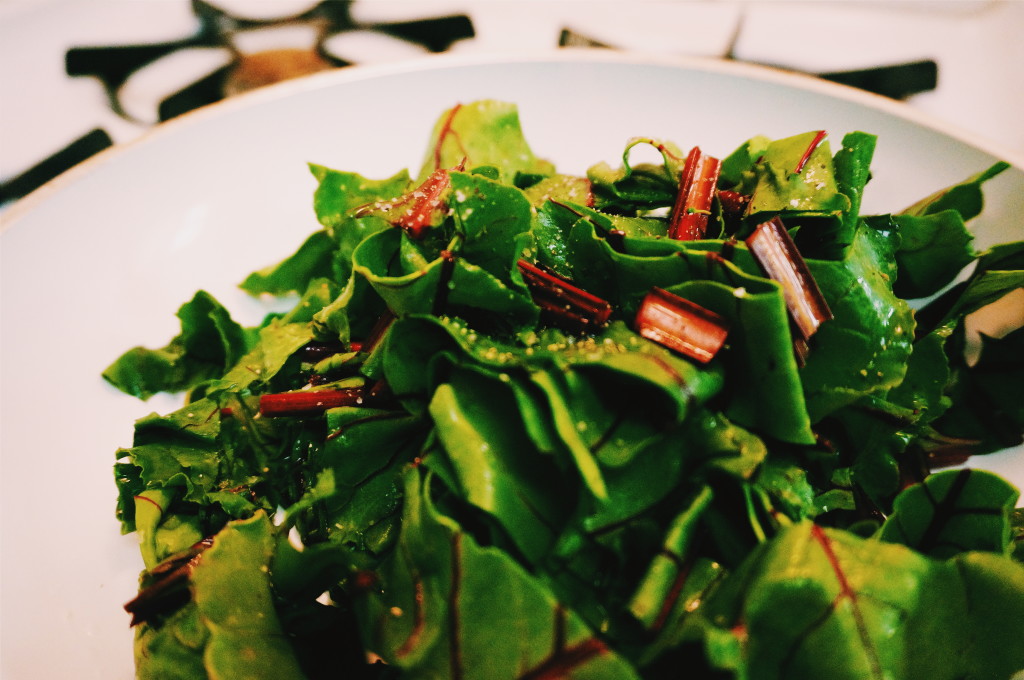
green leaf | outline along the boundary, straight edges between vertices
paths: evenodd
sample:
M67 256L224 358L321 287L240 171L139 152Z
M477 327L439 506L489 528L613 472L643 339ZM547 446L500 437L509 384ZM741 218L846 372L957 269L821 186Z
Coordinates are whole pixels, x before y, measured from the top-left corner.
M467 680L497 680L550 675L601 678L609 680L639 677L635 671L573 613L562 606L543 583L523 569L503 551L480 545L451 519L439 514L429 498L429 478L414 468L405 473L405 504L399 545L381 567L381 588L359 596L364 630L370 632L369 647L374 649L391 665L402 669L412 677L461 677Z
M208 676L203 661L202 652L208 641L210 634L193 602L172 614L160 627L143 624L136 628L133 646L136 660L136 677L140 680L191 680Z
M367 238L356 251L353 258L356 272L367 280L395 315L426 314L435 311L439 300L443 300L443 309L451 313L468 310L491 318L504 324L532 325L538 314L537 308L527 294L502 282L484 269L461 258L456 258L450 270L450 277L446 282L442 274L446 267L445 258L439 256L417 268L406 266L400 257L402 245L408 243L408 237L400 230L390 230Z
M808 265L835 318L824 323L810 340L810 354L801 372L811 423L816 422L829 413L866 395L885 392L903 382L912 348L915 320L908 304L893 294L891 284L894 267L889 244L871 229L861 228L843 261L808 260Z
M981 353L974 367L961 368L958 372L951 390L954 405L932 424L935 428L946 436L977 441L975 452L982 453L1013 446L1021 442L1024 431L1024 329L1018 329L1001 338L982 337Z
M331 276L336 244L326 230L312 233L301 245L295 253L279 263L251 273L240 285L242 289L254 295L265 293L273 295L282 295L292 292L304 292L313 279Z
M490 514L499 523L530 562L537 563L553 543L553 532L565 519L565 498L560 498L557 489L562 476L551 459L533 450L517 417L512 395L497 378L488 379L479 371L461 370L451 374L449 382L436 388L430 404L430 412L436 426L438 439L448 456L458 484L457 492L471 504Z
M922 553L941 558L971 551L986 551L1008 555L1011 544L1009 514L1019 496L1018 490L1000 477L982 470L965 469L957 471L945 471L930 475L923 482L907 488L896 497L893 512L882 526L878 536L881 540L906 545Z
M930 317L938 318L937 326L957 321L964 316L998 300L1011 291L1015 289L1024 287L1024 240L996 245L983 253L970 277L959 287L955 287L936 300L922 311Z
M453 171L451 179L453 201L451 206L456 216L458 232L464 237L458 249L458 255L474 265L480 267L505 284L513 282L511 274L520 255L519 236L531 230L532 212L529 201L521 191L481 177Z
M859 538L847 532L824 529L805 522L786 529L758 551L716 592L703 615L714 631L702 633L709 648L722 649L721 639L728 634L738 639L740 654L719 654L719 662L747 678L815 677L892 679L929 678L940 680L1005 677L1024 666L1024 652L1013 638L1024 633L1024 567L1004 557L983 553L966 553L948 562L929 559L903 546Z
M335 170L311 163L309 169L319 183L314 194L313 207L318 220L332 237L344 248L346 241L351 244L348 249L360 240L357 235L365 235L365 230L381 228L380 220L363 220L352 217L352 212L360 207L376 201L384 201L400 196L410 188L411 180L407 171L403 170L384 180L372 180L356 173ZM352 237L353 231L358 237Z
M689 555L698 530L701 513L711 502L713 495L710 488L706 488L669 524L661 550L653 559L629 603L629 611L647 628L658 632L665 627L671 614L678 617L709 584L706 579L694 584L688 577L693 560ZM714 569L707 574L712 580Z
M1000 161L994 164L987 169L955 185L942 189L910 206L901 212L902 215L921 216L938 213L950 209L958 211L965 222L980 214L983 208L983 197L981 189L982 184L1010 167L1008 163Z
M780 215L784 219L806 215L834 216L850 209L850 199L839 192L835 178L835 172L828 141L823 141L815 147L799 173L795 172L817 133L809 132L773 141L764 148L760 161L753 167L757 177L747 214L752 223L763 221L773 215Z
M967 230L960 212L950 209L921 216L897 215L892 217L900 236L900 246L896 252L898 274L894 284L894 291L900 296L906 298L921 298L935 294L943 287L952 282L964 267L973 262L977 255L972 246L974 236Z
M646 138L634 138L627 143L622 156L622 165L617 169L604 162L598 163L588 168L587 177L592 186L595 207L618 214L633 214L661 207L671 206L678 191L679 179L686 155L672 143ZM642 163L631 163L630 156L633 149L642 144L649 144L661 153L662 164Z
M313 339L311 323L285 323L274 321L259 331L259 342L215 383L210 386L228 386L235 391L241 391L249 388L258 383L267 383L282 369L294 353Z
M793 349L788 314L780 287L766 285L759 288L733 287L715 282L691 281L666 289L721 315L729 324L727 346L720 356L727 374L733 378L735 387L729 391L725 414L736 423L779 440L799 444L813 444L815 440Z
M145 400L159 392L182 391L193 387L208 379L217 377L236 362L248 348L245 334L242 328L232 320L228 311L208 293L199 290L192 300L181 307L177 314L181 322L181 333L160 349L132 348L103 371L103 377L118 389Z
M271 524L265 514L259 513L249 520L233 522L218 534L192 575L193 596L200 617L211 633L203 655L205 665L210 676L227 680L269 678L277 680L305 678L290 643L284 635L273 605L269 569L274 547Z
M572 175L557 174L544 178L522 191L533 207L539 208L550 201L561 203L579 204L586 205L592 201L590 181L586 178Z
M510 182L518 173L546 175L553 173L553 165L534 156L523 134L517 107L508 103L492 100L482 100L456 106L442 114L435 124L428 146L428 150L419 174L419 181L424 181L434 170L455 168L464 161L467 169L485 166L495 167L506 182Z
M843 229L837 238L838 245L845 246L851 244L856 229L864 190L871 177L870 167L877 141L877 136L861 132L853 132L844 136L841 147L836 153L833 159L837 189L850 200L850 207L843 220Z

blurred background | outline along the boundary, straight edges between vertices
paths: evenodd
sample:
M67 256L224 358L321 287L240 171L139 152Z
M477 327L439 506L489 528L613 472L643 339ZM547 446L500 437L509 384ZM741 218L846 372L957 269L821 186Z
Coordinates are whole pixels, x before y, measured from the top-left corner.
M323 70L412 59L440 52L491 54L545 51L559 48L610 49L739 60L807 73L897 99L1017 157L1024 157L1024 72L1024 0L747 0L350 0L0 0L0 204L8 206L61 172L105 148L130 141L158 124L200 107L273 82Z

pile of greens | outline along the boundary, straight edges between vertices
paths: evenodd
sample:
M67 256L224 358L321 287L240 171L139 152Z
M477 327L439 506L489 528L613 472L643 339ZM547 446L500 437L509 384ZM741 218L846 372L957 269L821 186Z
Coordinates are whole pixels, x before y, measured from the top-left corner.
M125 352L103 375L115 386L142 399L162 390L187 393L183 409L138 420L132 447L117 451L118 516L125 532L137 532L146 568L132 612L138 675L143 678L789 678L1007 678L1024 667L1024 525L1014 486L989 472L937 468L1020 442L1024 423L1024 329L984 341L976 364L966 362L964 316L1024 285L1024 241L976 252L965 223L982 210L981 184L1008 166L999 164L895 214L859 214L875 140L870 134L848 133L835 155L815 131L777 141L755 136L723 160L703 239L676 240L667 232L687 154L666 140L630 139L618 168L599 162L583 177L560 174L526 145L514 105L486 100L454 107L438 119L421 173L378 180L314 165L316 214L323 226L281 263L250 275L241 286L253 295L297 296L294 308L246 328L202 290L178 310L182 332L165 347ZM781 284L766 276L744 241L756 225L780 216L832 313L798 353ZM712 311L729 327L724 347L703 364L639 335L633 320L650 289L658 287ZM607 322L544 310L520 263L526 262L610 304ZM653 147L660 162L630 163L637 146Z

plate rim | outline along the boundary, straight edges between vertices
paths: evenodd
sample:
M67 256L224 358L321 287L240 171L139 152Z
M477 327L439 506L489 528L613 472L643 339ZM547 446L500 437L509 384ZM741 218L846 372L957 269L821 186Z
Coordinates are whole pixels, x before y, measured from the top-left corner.
M273 84L201 107L154 126L137 137L103 150L47 182L0 213L0 235L8 232L38 206L90 173L120 157L167 135L175 135L210 118L225 116L300 93L389 76L481 66L550 63L572 64L601 63L656 67L748 78L839 99L887 114L933 131L1024 170L1024 157L1013 150L998 149L996 142L897 100L846 85L825 80L812 75L773 66L712 57L579 47L561 47L527 52L440 53L387 63L347 66Z

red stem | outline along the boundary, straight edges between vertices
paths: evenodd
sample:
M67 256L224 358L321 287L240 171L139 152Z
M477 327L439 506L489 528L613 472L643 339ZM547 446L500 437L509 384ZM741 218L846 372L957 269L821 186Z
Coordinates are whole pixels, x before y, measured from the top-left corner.
M780 218L776 217L757 226L746 240L748 248L766 274L782 286L785 301L791 317L803 341L807 341L823 322L833 318L832 314L813 277Z
M702 363L708 363L723 346L728 333L728 326L724 318L708 309L659 288L654 288L645 297L637 313L634 326L640 335Z
M708 224L714 196L721 168L721 160L702 153L699 147L694 147L688 155L681 175L679 189L673 209L669 229L670 237L679 240L698 240L704 238Z
M344 406L362 405L365 395L364 388L350 388L348 389L309 390L260 395L259 403L259 413L265 417L317 415L329 409Z
M607 323L612 311L611 305L606 301L574 285L564 278L524 260L519 260L517 265L532 294L534 301L540 308L547 320L568 330L581 331L593 330Z

